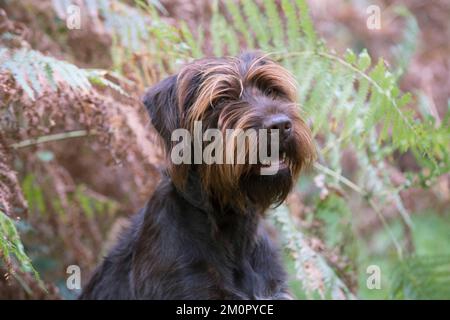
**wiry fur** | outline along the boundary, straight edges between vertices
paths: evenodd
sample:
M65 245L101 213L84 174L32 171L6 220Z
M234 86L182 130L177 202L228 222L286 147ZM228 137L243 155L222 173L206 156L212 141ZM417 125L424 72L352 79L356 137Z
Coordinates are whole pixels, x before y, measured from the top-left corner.
M300 117L296 102L296 85L288 71L262 55L248 53L235 58L217 58L198 60L184 67L177 76L171 76L149 90L144 97L144 103L168 153L168 170L151 199L133 220L132 226L121 238L118 244L95 272L80 298L85 299L237 299L288 298L284 274L275 245L269 236L262 219L264 211L271 205L277 205L285 199L302 169L310 164L315 156L309 129ZM193 131L194 121L202 121L203 129L218 128L224 135L226 129L258 129L264 127L264 120L275 114L283 114L292 121L292 134L279 146L286 154L287 168L271 176L259 175L260 164L221 164L175 165L170 162L169 157L172 146L171 132L179 127Z

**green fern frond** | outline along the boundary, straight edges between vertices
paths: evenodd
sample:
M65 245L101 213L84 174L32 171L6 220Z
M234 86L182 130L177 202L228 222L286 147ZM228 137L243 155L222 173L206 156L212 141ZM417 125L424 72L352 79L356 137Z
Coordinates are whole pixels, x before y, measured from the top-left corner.
M302 39L300 31L300 26L298 16L297 18L296 8L293 2L289 0L282 0L281 3L283 13L286 19L286 24L287 36L289 44L289 49L295 51L301 48L300 43Z
M416 256L399 262L395 269L396 270L393 276L393 282L391 290L391 298L396 299L450 299L450 256Z
M264 50L267 50L269 46L269 31L266 27L267 23L264 15L260 15L261 11L258 7L256 3L252 1L243 1L243 11L245 15L249 25L250 30L254 30L259 47Z
M226 25L225 18L219 14L218 9L219 11L217 0L213 6L213 13L211 23L212 37L212 41L213 51L215 55L220 55L224 50L224 44L223 40L226 35L225 31L226 29Z
M190 48L191 52L193 58L198 58L202 57L202 52L201 45L202 41L196 41L196 40L190 30L185 21L181 21L180 25L181 31L184 41L186 41L187 46Z
M274 47L282 48L284 41L284 32L281 18L277 9L275 2L270 0L264 0L264 6L267 16L269 28L272 32L272 38Z
M40 278L38 273L33 266L30 259L25 252L24 248L17 230L14 221L2 211L0 209L0 255L5 263L10 272L14 274L14 264L18 263L18 266L22 272L32 273L38 282L41 288L45 290L45 288Z
M300 22L302 30L308 40L310 46L315 46L317 42L317 38L314 27L312 21L312 20L309 14L308 6L305 0L297 0L297 5L300 11Z
M126 92L117 85L102 76L101 70L88 70L79 68L74 65L67 62L44 55L37 51L23 48L17 50L1 47L0 71L7 71L11 73L20 88L21 87L29 98L34 100L46 90L55 91L62 85L67 85L73 89L87 92L92 90L92 83L99 84L110 87L120 93L127 96Z
M92 84L101 86L102 87L108 87L119 93L124 96L129 97L131 96L128 93L123 90L121 86L113 82L106 78L106 76L108 73L107 71L99 69L85 69L86 72L89 80Z
M285 206L281 206L274 210L271 217L274 221L281 229L282 238L285 245L288 249L295 262L297 277L302 283L304 289L308 297L317 296L323 299L327 298L338 299L354 299L354 296L340 278L336 274L332 268L328 265L326 261L319 253L314 251L309 245L301 231L295 227L295 223L293 222L288 210Z
M405 25L403 33L403 37L401 41L395 47L393 51L394 56L396 60L396 74L398 78L401 74L405 71L413 56L415 52L418 45L419 33L420 31L418 23L414 16L406 7L402 6L394 7L394 10L397 14L405 19Z
M246 44L248 48L255 48L255 40L253 34L252 36L251 30L244 19L239 6L232 0L226 0L225 3L226 7L232 18L234 26L240 34L244 37Z

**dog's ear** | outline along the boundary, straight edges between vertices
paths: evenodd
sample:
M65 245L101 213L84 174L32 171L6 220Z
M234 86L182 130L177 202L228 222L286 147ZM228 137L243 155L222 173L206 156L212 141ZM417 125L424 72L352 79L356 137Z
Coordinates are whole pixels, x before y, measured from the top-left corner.
M165 79L147 90L143 97L142 101L146 108L150 116L153 125L162 138L166 147L170 149L171 143L171 133L180 126L180 111L178 106L177 89L177 75L173 75Z
M197 91L201 83L201 71L193 65L184 67L179 74L171 76L165 79L147 90L142 100L150 116L153 125L163 139L168 151L171 146L171 135L174 130L178 128L184 127L183 125L185 114L193 103L197 95Z

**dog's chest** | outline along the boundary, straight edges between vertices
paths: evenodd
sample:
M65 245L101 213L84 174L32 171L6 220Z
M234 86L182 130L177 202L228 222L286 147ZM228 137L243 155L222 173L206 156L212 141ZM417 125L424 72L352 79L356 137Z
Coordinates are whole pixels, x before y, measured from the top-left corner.
M221 212L207 212L178 197L164 197L163 208L148 207L143 222L137 224L139 237L134 241L135 245L132 276L132 284L135 288L136 296L144 298L175 299L270 299L280 290L282 281L281 272L274 249L261 220L261 216L253 212L246 214L231 211Z
M272 284L266 273L266 269L261 267L264 264L270 264L270 261L266 261L264 256L257 245L256 228L243 227L241 228L235 224L234 228L240 232L247 232L247 237L240 236L235 234L230 234L228 241L218 241L214 242L206 258L208 262L209 267L207 271L216 284L223 296L220 298L227 299L266 299L270 298ZM259 259L254 258L259 255Z
M213 275L214 285L217 289L211 292L212 296L217 299L270 299L270 282L266 279L261 271L258 272L251 264L251 260L245 258L233 264L228 264L224 261L222 265L217 265L208 269L208 276ZM210 283L205 283L205 287L211 288Z

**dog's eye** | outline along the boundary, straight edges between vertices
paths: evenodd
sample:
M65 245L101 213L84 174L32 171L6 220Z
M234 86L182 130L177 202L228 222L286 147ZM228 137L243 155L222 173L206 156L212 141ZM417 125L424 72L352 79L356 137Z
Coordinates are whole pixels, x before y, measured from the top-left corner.
M222 97L220 98L213 103L215 104L213 105L218 106L226 102L228 99L224 97Z
M265 94L271 96L273 96L278 94L277 90L273 88L268 88L265 90Z

